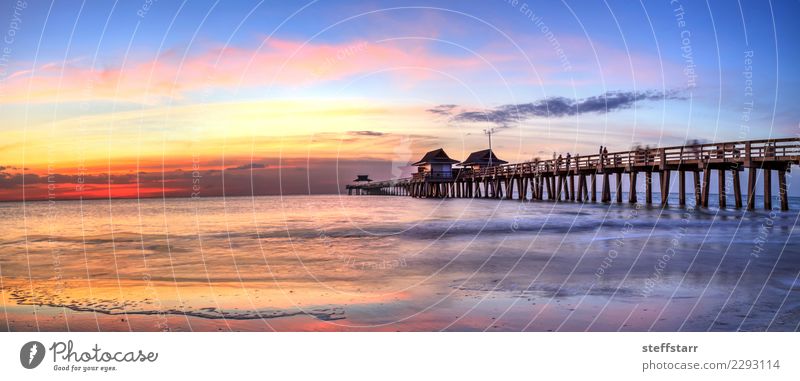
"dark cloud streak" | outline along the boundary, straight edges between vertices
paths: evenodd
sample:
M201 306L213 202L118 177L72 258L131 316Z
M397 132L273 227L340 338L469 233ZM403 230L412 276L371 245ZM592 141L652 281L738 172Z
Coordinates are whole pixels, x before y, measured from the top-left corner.
M589 113L601 114L631 108L638 102L645 101L674 100L682 100L686 98L678 91L674 90L664 92L653 90L646 91L622 91L608 92L604 94L576 100L563 97L552 97L528 103L512 104L503 105L495 108L477 111L463 111L452 116L452 120L458 122L483 122L496 124L503 127L507 127L511 124L534 117L547 118L556 118ZM425 111L438 115L449 115L456 106L452 105L442 105Z
M427 109L426 111L437 115L444 116L450 116L452 112L452 110L456 108L457 106L458 105L450 104L443 104L430 109Z
M350 131L347 133L351 135L362 136L384 136L385 134L386 133L376 131L364 130L362 131Z
M227 170L237 170L258 169L263 169L269 167L265 164L257 163L246 163L248 164L243 164L238 166L232 167L227 168Z

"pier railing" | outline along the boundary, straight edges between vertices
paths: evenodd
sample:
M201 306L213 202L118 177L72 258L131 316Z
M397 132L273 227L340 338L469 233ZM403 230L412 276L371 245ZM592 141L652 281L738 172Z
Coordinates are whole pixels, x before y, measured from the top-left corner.
M800 141L796 138L777 139L696 144L659 148L639 148L628 151L621 151L566 158L535 161L481 168L477 170L463 170L459 177L475 176L482 177L535 174L541 173L622 167L637 167L658 166L669 163L696 163L702 161L717 162L729 160L778 160L800 156Z
M431 171L416 173L412 174L412 179L418 180L425 179L430 179L449 180L454 178L454 172L458 172L458 168L453 171Z

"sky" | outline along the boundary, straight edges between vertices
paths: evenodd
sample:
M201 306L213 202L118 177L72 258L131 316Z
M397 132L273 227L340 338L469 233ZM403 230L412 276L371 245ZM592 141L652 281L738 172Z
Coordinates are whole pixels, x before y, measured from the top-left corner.
M463 160L470 152L487 148L486 129L494 128L493 147L500 158L513 163L564 152L592 154L601 144L616 152L635 145L672 146L694 139L712 142L799 136L800 110L796 107L800 62L798 45L800 4L796 1L537 1L186 1L168 0L93 1L1 1L0 8L0 108L2 112L0 151L0 200L20 200L337 193L358 174L368 173L374 180L402 176L424 152L441 147L454 158Z

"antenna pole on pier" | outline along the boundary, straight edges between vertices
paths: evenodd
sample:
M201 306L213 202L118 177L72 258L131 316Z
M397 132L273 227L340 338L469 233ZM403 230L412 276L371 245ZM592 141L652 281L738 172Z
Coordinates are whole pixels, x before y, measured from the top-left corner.
M493 154L492 149L492 134L495 130L494 126L493 128L484 129L484 133L488 135L489 141L489 153L488 166L491 167L492 165L492 158Z

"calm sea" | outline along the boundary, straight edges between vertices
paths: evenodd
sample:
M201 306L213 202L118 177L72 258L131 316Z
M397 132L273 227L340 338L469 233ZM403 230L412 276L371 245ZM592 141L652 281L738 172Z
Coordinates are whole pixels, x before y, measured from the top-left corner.
M663 330L797 330L800 323L800 238L795 234L800 200L791 198L791 212L758 211L649 207L642 204L590 204L453 199L440 200L385 196L329 196L260 197L0 203L0 285L3 305L0 311L0 330L502 330L569 331Z

